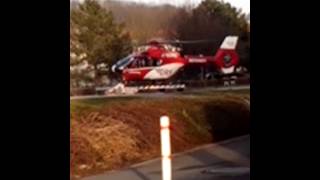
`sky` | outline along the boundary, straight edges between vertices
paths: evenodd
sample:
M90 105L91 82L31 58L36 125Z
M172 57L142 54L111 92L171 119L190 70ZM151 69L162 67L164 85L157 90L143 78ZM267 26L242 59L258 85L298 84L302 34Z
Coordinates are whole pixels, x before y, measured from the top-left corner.
M150 3L155 4L163 4L167 3L168 4L177 5L179 6L187 3L198 4L203 0L115 0L117 1L142 2L150 4ZM244 13L248 14L250 11L250 0L225 0L223 1L228 2L233 6L237 8L241 8ZM84 0L77 0L81 2Z

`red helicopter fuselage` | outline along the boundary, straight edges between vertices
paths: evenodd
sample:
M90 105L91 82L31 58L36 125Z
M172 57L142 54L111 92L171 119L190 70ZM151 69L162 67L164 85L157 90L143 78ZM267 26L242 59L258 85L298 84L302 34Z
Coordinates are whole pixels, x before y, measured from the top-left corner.
M238 38L233 36L227 36L214 56L190 55L186 55L182 56L179 49L173 46L165 45L155 42L150 42L148 45L133 53L127 57L117 62L112 68L112 70L121 72L123 81L127 82L144 81L153 81L168 80L175 76L180 71L189 66L212 67L215 74L222 77L236 74L236 69L239 64L239 57L235 50Z

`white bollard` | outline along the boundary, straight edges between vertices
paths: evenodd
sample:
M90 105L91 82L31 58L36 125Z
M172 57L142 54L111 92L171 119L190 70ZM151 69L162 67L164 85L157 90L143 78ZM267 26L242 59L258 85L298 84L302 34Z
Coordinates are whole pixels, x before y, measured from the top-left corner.
M170 132L169 128L170 124L169 117L165 116L161 116L163 117L160 117L160 121L161 137L161 144L162 162L162 180L171 180L172 178L171 156L171 151L170 136Z

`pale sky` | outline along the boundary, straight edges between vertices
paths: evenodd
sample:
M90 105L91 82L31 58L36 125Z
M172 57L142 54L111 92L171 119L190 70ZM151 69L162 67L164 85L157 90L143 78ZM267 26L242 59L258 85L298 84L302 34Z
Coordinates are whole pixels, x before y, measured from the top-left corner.
M125 1L138 2L142 2L150 4L163 4L165 3L175 5L182 5L188 3L197 4L195 5L199 4L202 0L115 0L118 1ZM233 6L237 8L241 8L244 13L248 14L250 11L250 0L225 0L223 1L228 2ZM81 2L84 0L77 0Z

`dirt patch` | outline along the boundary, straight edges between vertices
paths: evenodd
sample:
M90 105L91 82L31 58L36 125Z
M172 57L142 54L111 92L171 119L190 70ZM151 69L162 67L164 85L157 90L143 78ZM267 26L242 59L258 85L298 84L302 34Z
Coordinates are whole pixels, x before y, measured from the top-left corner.
M240 135L249 133L249 112L248 108L243 100L243 97L230 95L221 97L203 98L147 99L141 99L109 103L104 104L100 103L98 107L91 104L72 107L71 118L71 133L70 137L71 149L70 176L74 179L108 170L123 168L135 163L154 158L160 156L160 134L159 117L165 114L171 117L172 132L171 135L172 147L173 153L180 152L202 144L213 142Z

